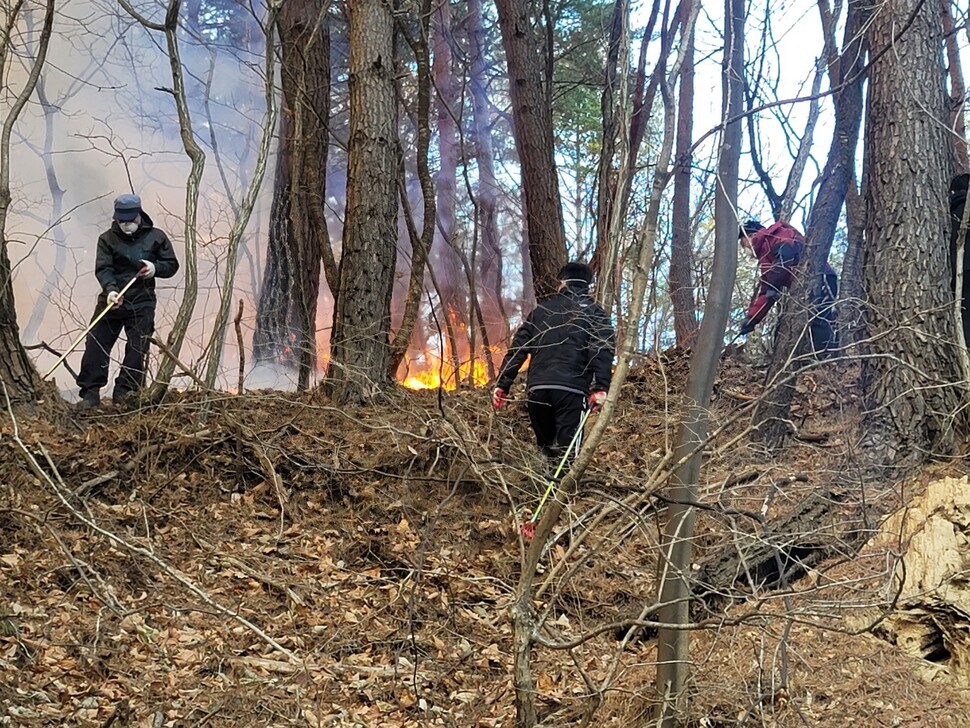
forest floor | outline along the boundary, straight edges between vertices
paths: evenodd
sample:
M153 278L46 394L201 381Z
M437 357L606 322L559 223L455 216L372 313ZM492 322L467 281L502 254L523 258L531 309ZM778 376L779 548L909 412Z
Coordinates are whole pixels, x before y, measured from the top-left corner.
M444 393L399 390L369 407L336 409L320 393L255 392L204 399L199 393L176 394L156 409L81 413L58 401L0 423L0 726L458 726L510 726L515 723L511 607L523 555L519 526L540 498L540 468L521 401L495 415L485 390ZM664 357L643 361L623 389L614 420L543 558L534 605L545 618L542 638L572 649L533 649L536 701L544 725L646 726L654 700L657 643L649 629L637 634L621 627L656 599L658 527L663 523L663 481L687 359ZM782 589L764 589L703 616L691 642L691 726L966 726L970 695L954 677L861 629L858 617L893 602L885 555L845 545ZM858 417L857 373L846 364L828 363L802 378L792 416L801 436L777 459L750 443L746 428L763 376L735 351L724 360L711 405L717 436L705 456L697 534L698 563L765 529L807 498L825 492L840 504L864 502L871 529L937 476L966 474L962 462L935 464L906 481L850 484Z

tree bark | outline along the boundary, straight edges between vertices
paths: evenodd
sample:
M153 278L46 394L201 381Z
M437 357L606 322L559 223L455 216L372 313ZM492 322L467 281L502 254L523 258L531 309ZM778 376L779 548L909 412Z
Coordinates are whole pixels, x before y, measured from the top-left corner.
M320 169L326 170L330 108L330 67L329 32L326 17L327 0L304 0L283 4L279 23L281 43L281 78L283 90L283 113L264 277L258 302L254 340L254 358L258 361L273 361L298 368L298 389L306 389L315 366L316 311L319 292L321 264L329 245L324 214L326 175L318 173Z
M457 181L459 150L457 119L460 113L460 92L455 80L452 64L450 0L437 2L433 14L433 55L432 72L437 93L436 116L439 157L438 171L435 177L436 211L437 222L432 249L431 263L435 270L443 310L458 330L469 331L464 276L459 258L454 248L456 227ZM457 342L463 351L450 352L452 357L463 359L468 355L468 339Z
M425 287L424 282L428 259L436 226L436 204L429 160L430 139L431 75L430 49L428 43L430 20L432 14L431 0L422 0L420 20L421 33L419 38L408 40L415 55L417 96L417 146L415 158L423 202L422 231L417 233L404 183L403 169L399 177L399 194L411 245L411 260L409 281L401 322L392 342L388 363L388 376L394 379L406 354L413 345L416 354L424 353L425 340L416 340L414 333Z
M862 250L864 243L866 210L864 200L859 192L857 176L852 175L847 189L845 203L847 244L840 277L840 286L838 311L840 346L845 350L863 339L865 335L865 315L864 310L865 292L862 280Z
M687 684L690 668L689 631L677 627L690 622L691 569L696 511L691 504L695 502L709 420L709 404L729 313L737 266L737 190L741 135L744 5L743 0L725 0L724 16L732 21L725 24L725 45L722 69L722 122L725 126L720 144L715 209L715 254L705 311L689 371L685 403L678 428L674 460L681 463L671 477L670 497L672 501L664 529L660 582L659 621L665 625L658 630L658 664L656 686L661 702L659 728L676 728L682 725L686 709Z
M678 347L691 347L697 334L698 325L692 268L692 231L690 215L690 195L692 160L691 152L694 93L694 33L692 28L683 50L684 58L680 76L680 92L678 100L678 119L671 226L672 230L669 275L668 279L673 313L676 342ZM690 13L690 3L684 2L680 9L682 14ZM681 22L685 27L689 19L685 14Z
M949 138L940 120L947 117L939 6L920 0L886 0L874 14L868 29L868 44L876 59L871 67L865 143L866 189L866 243L863 249L863 275L868 297L869 354L862 371L868 412L866 450L875 458L874 466L914 467L932 455L950 454L966 428L966 396L955 346L956 334L949 287L947 191L949 171Z
M606 249L611 212L616 190L616 178L614 164L618 135L627 131L621 127L616 112L618 103L626 104L627 99L618 97L618 65L627 11L627 0L615 0L613 10L605 72L604 87L601 97L602 135L602 147L599 156L596 189L597 194L596 221L596 249Z
M539 53L528 0L496 0L507 64L517 151L522 170L522 183L533 285L536 297L540 299L554 293L558 286L558 271L566 261L566 248L559 187L555 162L550 95L543 85L543 64Z
M333 324L327 388L335 402L367 401L388 381L390 308L397 244L397 207L396 194L398 155L394 77L393 15L391 7L383 0L356 0L348 5L350 48L350 112L346 208L343 251L340 263L339 286Z

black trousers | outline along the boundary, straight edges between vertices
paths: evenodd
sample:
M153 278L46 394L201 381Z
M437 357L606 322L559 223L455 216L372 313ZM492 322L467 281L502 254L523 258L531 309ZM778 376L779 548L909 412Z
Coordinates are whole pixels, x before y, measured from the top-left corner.
M821 358L826 358L838 348L838 338L835 326L836 315L835 304L838 293L838 283L836 275L828 274L824 276L824 284L820 296L812 301L812 311L813 315L810 324L810 335L814 353Z
M124 306L112 310L101 319L88 334L77 382L82 397L91 392L97 392L107 384L111 351L124 328L127 341L120 371L115 383L113 396L117 398L139 389L144 385L145 367L149 346L149 340L154 331L155 307L131 308ZM101 298L92 320L104 307L104 302Z
M533 389L528 392L528 410L531 424L539 448L552 462L554 467L559 463L577 432L586 403L585 395L557 389ZM571 453L574 457L582 442L577 441Z

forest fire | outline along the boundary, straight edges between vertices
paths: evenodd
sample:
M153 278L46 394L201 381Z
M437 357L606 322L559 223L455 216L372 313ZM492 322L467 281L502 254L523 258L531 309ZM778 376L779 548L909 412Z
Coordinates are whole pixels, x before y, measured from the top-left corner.
M402 364L401 384L405 387L414 390L433 389L442 388L446 390L453 390L459 386L471 386L478 387L485 386L490 379L486 362L481 359L460 362L456 371L454 362L443 360L436 356L425 353L414 359L406 359Z

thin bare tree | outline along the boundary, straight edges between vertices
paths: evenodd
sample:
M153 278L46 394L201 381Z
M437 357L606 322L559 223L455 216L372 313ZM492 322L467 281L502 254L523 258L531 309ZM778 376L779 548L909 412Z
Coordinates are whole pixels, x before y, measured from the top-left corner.
M722 134L719 147L717 190L715 200L715 254L703 319L691 360L685 400L680 416L673 460L679 463L671 479L670 500L664 532L659 599L658 664L656 686L661 705L657 728L679 728L685 720L687 678L690 672L690 631L679 627L690 623L691 573L698 484L703 457L702 445L708 436L710 400L723 342L737 266L737 190L740 153L744 39L744 0L724 0L724 49L722 67Z
M190 324L198 295L198 245L197 222L200 184L205 164L205 154L195 139L189 107L186 97L185 76L180 54L179 35L179 16L181 8L181 0L170 0L162 23L151 20L139 12L126 0L117 0L122 8L146 29L162 33L164 37L173 86L165 91L171 94L176 106L180 136L184 150L191 164L186 180L184 225L183 230L185 247L184 276L185 286L181 303L165 347L176 356L163 358L158 370L155 383L149 388L148 399L159 402L164 395L176 370L176 361Z
M692 148L694 91L694 33L685 38L684 59L681 70L678 100L677 131L674 183L671 213L671 241L668 283L673 313L674 329L677 345L681 347L691 346L698 332L697 305L695 299L693 273L693 240L691 219ZM680 10L682 15L690 11L690 3L681 3Z
M264 178L276 125L277 111L275 82L276 56L275 36L277 21L276 6L270 5L265 24L264 87L265 112L261 128L261 136L254 168L245 194L239 205L232 204L234 218L227 245L226 265L218 310L213 325L213 330L207 347L209 354L205 378L207 387L214 388L219 372L227 332L230 308L234 292L234 283L238 265L240 244L244 237Z
M4 115L0 132L0 377L11 400L15 402L33 401L41 391L41 379L20 340L13 289L12 270L8 251L6 227L12 198L10 183L10 144L13 128L37 84L45 63L51 37L55 10L55 0L47 0L43 20L35 48L34 56L27 61L29 70L26 79ZM3 25L0 29L0 78L8 79L8 64L12 61L14 37L24 4L22 0L7 3Z

